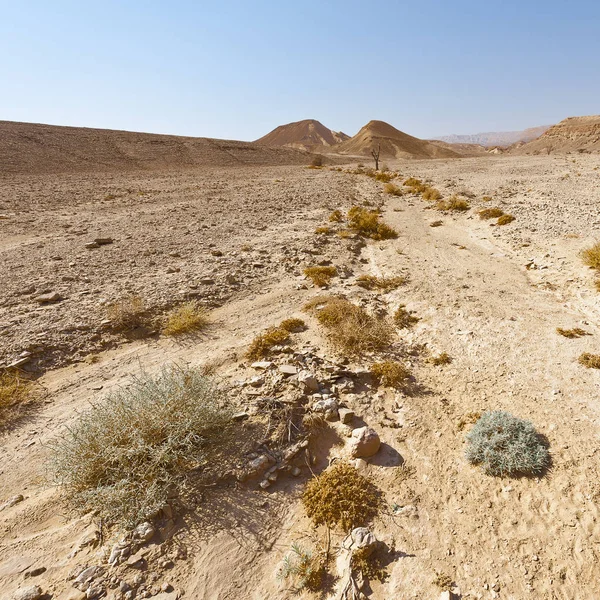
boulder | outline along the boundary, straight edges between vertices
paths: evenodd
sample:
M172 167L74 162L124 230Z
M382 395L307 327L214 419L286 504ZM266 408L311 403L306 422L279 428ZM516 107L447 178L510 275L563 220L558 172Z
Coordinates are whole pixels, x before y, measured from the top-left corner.
M35 585L24 588L20 588L12 596L13 600L37 600L43 596L43 589L39 586Z
M351 439L349 443L350 454L354 458L368 458L376 454L380 447L381 442L378 433L372 428L366 426L353 430Z
M320 387L318 379L311 373L308 371L300 371L298 374L298 381L303 384L306 390L312 392L318 392Z

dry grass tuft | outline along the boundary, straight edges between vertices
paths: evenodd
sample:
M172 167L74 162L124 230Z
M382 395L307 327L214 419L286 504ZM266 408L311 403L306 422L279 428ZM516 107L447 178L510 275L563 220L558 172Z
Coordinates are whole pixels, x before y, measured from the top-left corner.
M320 226L315 229L315 233L317 234L321 234L328 235L333 233L333 229L331 227L327 226Z
M377 240L393 239L397 237L397 232L392 228L386 224L380 221L380 214L376 211L371 211L362 207L353 206L348 213L349 228L366 237Z
M482 210L478 212L480 219L485 220L496 218L500 217L504 215L504 211L502 209L494 207L495 208L487 208Z
M600 291L600 279L596 279L594 282L594 286L597 291Z
M337 269L333 266L314 266L305 268L303 272L313 283L315 285L319 287L324 287L328 285L333 277L337 274Z
M400 329L405 329L410 327L419 321L419 318L413 315L408 311L406 310L405 305L400 305L394 314L393 319L395 325Z
M557 328L556 331L559 334L564 337L572 339L573 338L577 338L590 334L584 330L580 328L566 329L561 328Z
M422 193L422 198L427 201L436 201L441 199L442 197L441 193L436 189L431 187L427 187Z
M506 225L514 221L515 217L513 215L507 214L503 214L505 215L500 216L497 221L497 225L502 226L502 225Z
M431 356L430 361L433 365L438 366L450 364L452 362L452 358L445 351L437 356Z
M4 427L18 411L19 408L33 398L32 386L31 382L20 377L18 373L8 372L0 372L0 428Z
M470 206L468 201L457 196L453 194L449 199L445 200L441 200L437 202L436 206L437 210L444 211L456 211L460 212L469 210Z
M119 300L107 306L107 316L114 328L120 331L128 331L140 327L144 324L145 308L143 300L138 296L131 296Z
M413 177L410 177L403 182L403 186L409 187L411 192L417 194L423 192L429 187L420 180Z
M584 264L596 270L600 270L600 242L597 242L591 247L582 251L581 254Z
M361 287L368 290L380 289L386 292L396 289L406 283L406 278L400 276L396 277L378 277L370 275L361 275L356 279L356 284Z
M384 187L384 193L396 196L402 196L404 195L404 191L398 186L392 183L387 183Z
M286 319L280 323L279 328L280 328L290 333L297 333L306 329L306 324L302 319L298 318L290 318Z
M376 173L375 178L376 180L381 182L388 183L393 179L395 178L395 175L389 172L378 172L380 173Z
M346 462L336 462L322 473L308 482L302 496L302 502L307 514L315 525L325 525L330 528L338 527L346 533L357 527L366 525L376 517L383 505L382 494L371 481L362 475L352 466Z
M166 318L163 333L168 336L175 336L200 331L209 323L205 309L195 301L191 301L185 303L169 312Z
M192 473L209 461L216 461L226 442L231 415L225 393L195 369L170 366L155 377L143 374L135 379L131 385L113 392L102 402L81 415L75 424L66 429L51 445L51 463L55 480L62 488L71 504L83 511L95 511L98 517L132 526L150 516L164 506L170 496L184 491Z
M328 331L331 341L338 349L351 355L355 355L370 351L380 350L386 347L391 343L393 336L393 329L385 319L376 317L368 313L362 308L341 297L329 296L314 299L306 305L305 309L315 313L318 320Z
M282 344L288 341L290 337L289 332L279 327L271 327L254 339L251 344L246 354L247 358L253 360L257 360L268 355L272 348L274 346Z
M438 227L443 225L443 221L439 220L434 220L436 221L431 222L429 226L432 227Z
M372 365L370 370L372 375L384 386L400 389L404 387L411 377L411 373L406 366L401 363L396 361L387 360Z
M596 355L589 353L582 353L578 360L579 363L588 368L600 369L600 355Z
M343 220L343 216L342 212L338 209L335 209L329 216L329 221L332 222L342 222Z
M432 583L441 590L448 591L452 590L454 583L453 579L449 575L442 573L436 573L436 576Z

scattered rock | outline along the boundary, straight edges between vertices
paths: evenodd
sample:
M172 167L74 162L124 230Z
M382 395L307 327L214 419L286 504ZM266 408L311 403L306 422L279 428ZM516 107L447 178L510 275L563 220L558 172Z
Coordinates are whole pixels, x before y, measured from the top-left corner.
M113 243L113 238L107 237L105 238L99 237L94 239L94 242L99 246L104 245L108 245Z
M298 374L298 381L305 386L306 390L313 392L319 392L319 381L314 375L307 371L300 371Z
M354 458L368 458L376 454L380 447L380 439L378 433L372 428L366 426L353 430L351 439L349 443L350 454Z
M20 494L14 496L7 500L4 504L0 505L0 512L17 504L23 501L24 501L24 496Z
M133 537L142 541L145 542L149 541L153 537L155 533L155 529L152 524L146 521L146 522L141 523L134 529L133 533Z
M13 596L13 600L37 600L42 597L44 592L40 586L34 585L26 588L22 588L16 591Z
M338 412L340 420L343 424L351 424L355 416L355 412L350 409L346 408L338 408Z
M269 369L272 365L273 367L273 363L269 361L260 361L252 363L251 367L258 370L264 370Z
M39 295L34 299L41 304L57 302L62 300L62 296L57 292L51 292Z
M279 366L279 371L283 374L287 376L292 376L297 374L298 370L295 366L287 364L286 364Z

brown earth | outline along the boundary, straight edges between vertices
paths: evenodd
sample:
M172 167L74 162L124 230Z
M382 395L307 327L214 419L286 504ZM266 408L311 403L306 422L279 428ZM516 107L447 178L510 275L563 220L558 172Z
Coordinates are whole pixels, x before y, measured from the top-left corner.
M336 145L349 139L349 136L341 132L336 132L326 127L321 123L313 119L308 119L279 126L269 133L254 142L264 146L282 146L314 151L320 151Z
M583 156L496 157L398 162L402 177L420 177L448 196L455 193L469 199L472 209L458 215L440 213L418 196L391 197L371 178L331 170L282 167L207 170L201 173L167 173L3 178L2 199L9 195L8 220L2 220L3 283L16 290L30 277L64 285L65 301L35 311L29 297L11 294L2 318L16 316L0 339L58 336L56 319L97 323L103 316L102 299L132 288L148 297L150 309L159 311L170 295L185 297L203 274L215 280L215 302L207 334L177 342L160 336L131 341L115 338L114 348L99 353L93 365L81 360L95 340L78 341L85 329L59 333L80 350L77 363L49 371L38 380L46 398L3 436L0 451L0 502L21 493L23 501L0 508L0 598L10 600L16 588L37 584L54 599L81 598L72 578L87 566L102 566L107 572L98 578L111 599L121 598L121 581L152 597L167 582L175 589L173 596L200 600L281 599L296 597L275 574L292 541L311 546L324 535L312 529L298 500L304 481L334 456L345 455L350 427L337 422L312 448L317 464L299 462L300 477L282 474L267 491L229 479L199 492L195 504L162 525L145 550L148 567L107 566L107 556L120 533L88 515L65 512L58 490L45 480L48 443L77 418L77 412L144 369L152 373L170 361L215 366L218 377L231 384L231 401L242 410L257 410L261 394L287 398L295 386L276 371L285 362L314 371L323 382L331 371L346 370L355 381L383 353L342 363L315 320L301 311L302 304L319 293L302 275L304 266L331 261L340 271L328 291L389 314L403 303L421 319L412 329L398 331L390 352L404 356L419 385L410 393L377 387L373 382L335 392L357 415L353 425L368 424L378 431L384 445L374 458L356 465L383 490L386 507L372 529L388 547L387 581L370 581L369 599L439 598L436 575L447 574L461 598L596 599L599 595L599 563L598 371L577 364L580 352L600 353L600 297L593 286L594 274L582 264L579 253L598 238L599 157ZM553 467L544 478L490 478L464 459L464 438L471 413L498 408L530 420L549 438ZM398 230L398 239L361 245L361 239L314 233L317 226L327 224L330 211L368 202L384 209L384 220ZM241 357L253 336L290 315L305 318L309 328L274 356L261 389L247 383L257 372ZM364 290L355 281L362 274L408 277L408 284L386 294ZM517 218L507 227L479 219L475 211L496 205ZM90 250L81 247L98 229L115 236L114 244ZM557 335L555 327L581 327L592 335L572 340ZM429 356L448 351L453 363L440 367L430 364ZM241 284L218 297L231 272ZM342 535L333 534L332 553L341 556ZM72 237L63 224L89 233ZM339 586L323 597L339 599ZM165 273L171 265L181 272Z
M551 127L540 137L528 143L518 145L511 153L517 154L556 154L572 152L588 153L595 152L600 152L600 115L592 116L570 117Z

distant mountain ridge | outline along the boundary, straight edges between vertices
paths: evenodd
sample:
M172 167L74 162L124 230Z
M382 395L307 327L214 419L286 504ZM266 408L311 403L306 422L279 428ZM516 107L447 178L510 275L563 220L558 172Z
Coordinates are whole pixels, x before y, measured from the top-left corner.
M520 131L498 132L490 132L467 135L454 135L436 137L435 139L452 144L474 144L488 147L499 146L509 146L516 143L522 142L526 143L538 138L553 126L551 124L530 128Z
M281 146L309 150L317 148L321 146L328 147L334 146L349 139L349 136L342 132L336 132L328 128L318 121L313 119L308 119L279 126L266 135L258 139L253 143L269 146Z

